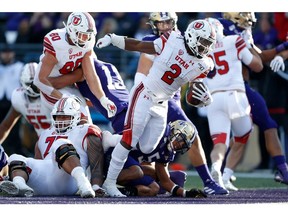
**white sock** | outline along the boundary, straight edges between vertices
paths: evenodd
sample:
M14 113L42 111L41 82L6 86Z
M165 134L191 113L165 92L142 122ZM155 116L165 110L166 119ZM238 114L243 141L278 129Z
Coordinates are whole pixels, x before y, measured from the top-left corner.
M88 180L85 175L83 168L80 166L78 166L74 168L71 173L71 176L73 176L77 182L77 185L81 184L79 183L87 182Z
M227 181L230 180L230 179L234 172L233 170L229 168L225 168L223 174L223 181Z
M222 162L218 161L215 162L211 165L212 169L213 169L219 172L221 171Z
M20 176L15 176L13 179L13 184L14 182L16 186L20 188L27 187L27 186L26 182L24 178Z
M125 149L119 142L114 149L112 153L112 156L109 167L106 180L107 180L112 183L112 182L116 184L118 176L122 169L127 159L130 150Z

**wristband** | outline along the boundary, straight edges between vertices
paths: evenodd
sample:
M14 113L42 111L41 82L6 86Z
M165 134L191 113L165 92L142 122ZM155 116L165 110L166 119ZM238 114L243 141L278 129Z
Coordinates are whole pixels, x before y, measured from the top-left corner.
M99 100L102 105L103 103L103 102L107 100L107 97L106 96L102 96Z
M174 185L170 192L171 192L172 196L178 196L177 194L177 190L181 187L177 185Z
M282 43L279 45L275 47L276 52L279 53L283 51L288 49L288 42L287 41L283 43Z
M146 75L140 72L136 72L134 79L134 85L137 85L141 82L146 78Z

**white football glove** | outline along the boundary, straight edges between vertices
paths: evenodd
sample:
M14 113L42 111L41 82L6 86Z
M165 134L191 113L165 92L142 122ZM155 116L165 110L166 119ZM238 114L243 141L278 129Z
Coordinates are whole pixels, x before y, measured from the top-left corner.
M280 68L283 72L285 69L285 64L283 58L280 56L275 56L273 60L270 62L270 66L273 71L276 72L280 70Z
M110 118L114 116L115 116L116 112L117 112L117 108L115 104L105 96L103 96L100 100L101 105L107 110L108 118Z
M213 99L212 96L209 91L207 86L204 84L205 87L204 88L201 84L201 89L200 89L196 86L194 86L193 95L192 97L197 99L201 101L203 103L201 103L196 107L201 107L206 106L212 103Z
M109 46L112 42L112 39L110 34L106 34L104 37L99 39L96 44L96 47L100 49L101 48Z

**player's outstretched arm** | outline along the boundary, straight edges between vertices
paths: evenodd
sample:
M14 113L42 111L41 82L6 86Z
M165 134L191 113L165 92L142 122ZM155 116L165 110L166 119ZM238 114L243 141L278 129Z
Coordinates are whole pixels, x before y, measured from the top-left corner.
M124 36L121 36L113 34L106 34L105 36L97 41L96 46L97 48L101 48L109 46L111 44L121 49L129 51L136 51L145 53L150 54L156 54L155 48L154 47L154 43L150 41L142 41L132 38L128 38Z

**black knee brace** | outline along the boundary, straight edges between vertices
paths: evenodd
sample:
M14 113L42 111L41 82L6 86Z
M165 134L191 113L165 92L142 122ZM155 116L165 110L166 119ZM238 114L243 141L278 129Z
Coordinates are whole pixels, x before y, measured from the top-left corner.
M15 170L22 170L26 173L28 178L27 180L28 182L29 177L29 173L25 162L21 161L12 161L9 165L9 177L12 182L12 172Z
M61 146L57 149L55 155L56 153L56 160L58 164L59 169L61 169L61 167L65 160L71 156L75 156L79 158L80 160L80 157L76 150L72 144L66 144L63 146Z

